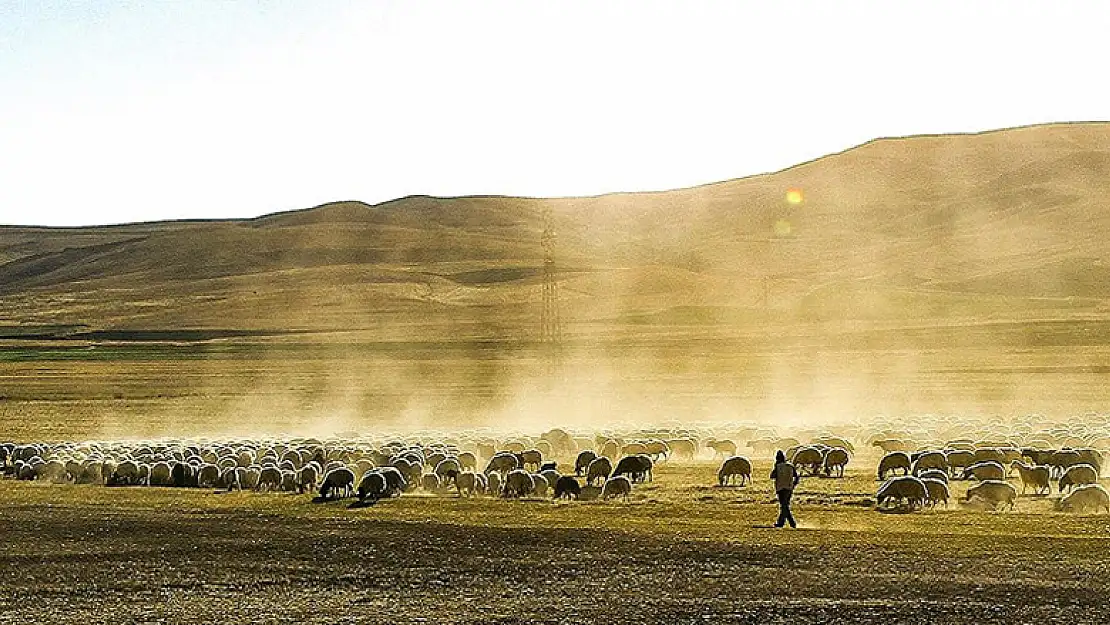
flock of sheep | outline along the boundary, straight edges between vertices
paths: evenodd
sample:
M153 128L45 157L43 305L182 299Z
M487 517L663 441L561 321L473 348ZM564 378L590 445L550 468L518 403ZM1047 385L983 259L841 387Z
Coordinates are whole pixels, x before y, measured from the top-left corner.
M413 433L402 436L360 436L352 433L330 438L249 438L33 443L0 443L0 472L14 479L116 486L151 486L265 490L315 494L321 500L356 498L355 507L416 490L467 497L483 495L507 498L546 497L561 499L628 499L636 484L653 480L653 468L660 462L720 461L716 479L720 486L751 484L753 463L737 449L742 446L755 456L768 458L782 448L803 476L842 478L860 443L862 454L875 454L880 485L876 497L879 510L908 510L948 503L950 480L975 480L965 498L1012 509L1019 493L1009 481L1014 471L1023 491L1038 495L1050 493L1054 479L1058 491L1057 510L1110 511L1110 497L1099 483L1105 450L1110 449L1110 420L1104 415L1087 415L1056 423L1035 415L1003 421L977 421L937 415L917 415L892 428L894 420L884 417L838 426L831 431L795 430L788 437L771 427L752 424L615 428L596 432L571 432L557 427L539 435L500 435L488 430Z

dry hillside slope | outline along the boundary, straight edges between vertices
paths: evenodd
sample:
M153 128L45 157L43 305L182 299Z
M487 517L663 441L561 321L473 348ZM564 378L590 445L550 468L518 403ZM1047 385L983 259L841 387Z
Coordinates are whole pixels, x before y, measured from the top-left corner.
M408 197L373 206L346 201L247 220L173 222L67 229L0 227L0 326L118 329L224 328L333 330L399 328L426 335L526 338L532 334L540 303L541 208L551 206L557 223L561 303L569 334L588 334L621 326L640 330L696 327L755 332L770 321L808 327L817 324L962 324L1001 320L1102 318L1110 291L1110 218L1104 206L1110 194L1110 122L1041 125L976 134L881 139L779 172L675 191L545 200L503 197ZM804 190L805 202L793 207L783 198L790 187Z

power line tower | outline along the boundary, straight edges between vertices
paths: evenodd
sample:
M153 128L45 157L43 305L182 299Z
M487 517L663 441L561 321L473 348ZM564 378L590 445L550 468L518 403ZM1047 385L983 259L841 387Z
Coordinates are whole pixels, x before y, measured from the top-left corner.
M556 233L552 208L546 204L542 210L543 228L541 239L541 245L543 253L542 284L542 303L540 335L540 341L550 347L556 347L562 342L562 330L560 321L558 301L558 285L555 275L555 261L554 257L556 240Z

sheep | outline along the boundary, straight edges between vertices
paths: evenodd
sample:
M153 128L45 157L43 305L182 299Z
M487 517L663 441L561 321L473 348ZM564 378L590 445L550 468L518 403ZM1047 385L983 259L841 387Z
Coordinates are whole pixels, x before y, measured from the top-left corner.
M671 451L670 447L665 442L658 440L653 440L646 443L646 454L655 462L661 462L666 461Z
M833 447L825 453L823 460L824 473L827 477L831 477L834 471L837 473L837 477L843 477L845 466L850 462L850 453L848 449L841 447Z
M602 488L601 494L601 498L606 500L621 497L627 502L632 490L632 483L626 476L620 475L616 475L606 480Z
M319 466L314 462L310 461L301 468L298 474L298 493L303 494L316 488L319 478Z
M208 488L216 486L220 479L220 470L218 466L214 464L205 464L200 467L197 476L198 486Z
M919 478L926 488L928 501L931 506L935 506L938 502L943 502L944 506L947 507L950 495L950 491L946 482L942 480L933 478Z
M1013 511L1017 493L1016 488L1004 481L1000 480L984 480L968 489L965 497L965 501L970 501L974 498L979 498L991 504L992 509L996 509L999 504L1005 504Z
M1059 480L1058 487L1061 494L1067 489L1080 485L1093 484L1098 483L1098 472L1094 467L1088 464L1077 464L1068 467L1063 473Z
M490 495L495 496L501 493L502 481L503 481L500 473L494 472L493 473L485 474L487 481L487 485L486 492Z
M170 466L167 462L158 462L151 466L149 481L151 486L169 486L173 485L172 476L172 470Z
M913 461L911 469L911 473L916 476L925 470L934 469L948 471L949 465L946 457L943 451L928 451L918 455Z
M319 493L321 498L326 499L330 498L334 494L335 498L340 498L349 497L352 493L355 487L355 477L353 472L349 469L345 467L333 469L325 473ZM264 475L270 469L263 470Z
M1050 480L1050 469L1046 466L1037 466L1029 465L1019 460L1015 460L1010 464L1011 470L1016 469L1022 482L1022 490L1021 494L1025 494L1027 489L1032 485L1035 494L1047 493L1051 491Z
M461 473L456 476L454 480L457 492L459 497L468 497L473 495L477 489L478 484L477 475L474 471L470 470Z
M751 482L752 465L749 459L743 456L731 456L722 463L717 474L719 486L724 486L731 483L738 476L740 479L740 486Z
M820 449L812 447L803 447L794 452L792 463L799 468L799 473L802 468L808 469L810 475L817 475L824 460L823 455Z
M612 474L613 468L611 460L604 455L597 458L589 464L586 475L587 485L594 485L595 482L603 482Z
M562 476L555 482L554 495L554 499L578 499L581 495L582 490L577 480L571 476Z
M600 451L599 456L610 458L611 461L616 459L621 455L619 442L609 439L604 442L600 447Z
M693 460L697 453L697 443L692 439L685 438L683 439L672 439L665 441L669 447L673 456L689 460Z
M964 450L950 450L946 452L946 457L951 475L955 476L957 471L961 471L975 462L973 452Z
M883 456L878 467L878 480L884 480L888 472L892 473L896 470L902 470L904 475L909 475L911 468L911 462L908 454L902 451L892 451Z
M994 462L1001 465L1006 462L1006 455L1004 451L998 448L979 448L974 451L973 456L975 463L990 462Z
M532 474L533 482L533 488L530 494L533 494L538 497L546 497L548 489L551 483L541 474Z
M382 498L386 497L389 489L385 476L382 472L375 470L370 470L363 475L356 490L356 495L359 502L363 502L367 500L374 502Z
M437 477L440 483L445 487L453 483L454 479L461 471L461 466L456 458L446 458L435 465L434 473Z
M432 473L422 475L421 486L426 492L435 492L439 490L441 485L441 481L439 475Z
M978 481L995 480L995 481L1004 480L1006 476L1006 472L1004 468L1000 463L993 461L986 461L984 462L978 462L964 468L962 479L967 480L973 478Z
M458 455L457 460L461 469L464 471L476 471L477 467L477 458L474 452L463 452Z
M1105 488L1097 484L1083 484L1075 487L1071 493L1061 498L1055 505L1055 510L1068 512L1073 511L1085 511L1090 509L1097 513L1104 508L1110 514L1110 495Z
M541 451L537 449L528 449L518 453L517 456L521 467L526 468L530 468L533 470L538 470L543 461L543 455Z
M610 476L614 476L628 475L631 481L636 482L651 481L652 461L645 455L636 455L622 457Z
M719 457L723 459L728 457L735 456L737 450L736 445L733 441L725 439L708 439L704 446L714 451L714 459Z
M280 490L282 485L282 475L280 469L274 466L267 466L260 471L258 483L256 489L260 491L264 489L275 490ZM339 469L333 469L334 472ZM321 494L326 497L322 492Z
M520 467L521 463L517 456L508 452L498 452L488 462L484 472L488 476L492 473L500 473L504 475Z
M582 476L589 466L598 456L593 450L582 450L577 456L575 462L575 476Z
M547 480L548 484L553 486L558 480L561 476L559 472L553 469L546 470L541 470L538 475L543 476Z
M881 509L892 500L902 502L904 501L911 511L924 504L928 492L924 483L918 478L908 475L904 475L887 479L879 488L876 495L877 506Z
M507 474L502 492L502 497L509 498L519 498L524 497L531 493L535 487L535 481L530 473L521 469L514 469Z

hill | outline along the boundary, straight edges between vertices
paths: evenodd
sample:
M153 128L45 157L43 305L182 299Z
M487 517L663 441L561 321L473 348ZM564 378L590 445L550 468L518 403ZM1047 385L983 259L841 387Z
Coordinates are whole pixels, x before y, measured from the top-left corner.
M412 337L524 339L534 336L541 302L541 211L549 206L558 228L557 262L561 312L570 337L611 336L614 331L674 333L759 334L781 325L797 336L906 325L938 327L1021 320L1102 319L1110 310L1110 217L1103 206L1110 195L1110 123L1075 123L1025 127L984 133L880 139L778 172L674 191L553 199L498 197L408 197L376 205L343 202L245 220L169 222L67 229L0 227L0 334L141 330L359 331L377 339ZM787 189L801 189L805 200L794 206L785 200Z

